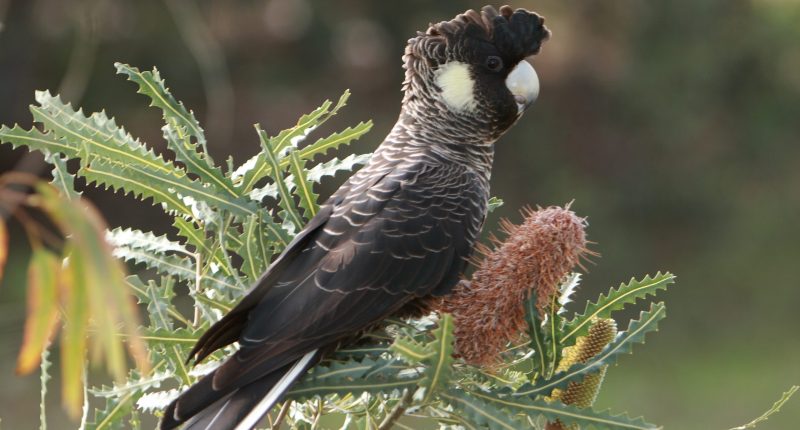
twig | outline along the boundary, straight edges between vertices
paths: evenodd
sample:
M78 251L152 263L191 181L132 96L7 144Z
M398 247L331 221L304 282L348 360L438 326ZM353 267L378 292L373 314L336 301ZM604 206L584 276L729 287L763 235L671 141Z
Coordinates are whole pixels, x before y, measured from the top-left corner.
M195 255L196 266L195 275L195 296L194 317L192 325L196 329L200 323L201 314L200 307L199 297L201 293L202 267L202 254L198 251Z
M758 424L762 422L767 420L771 415L779 411L782 406L791 398L794 393L800 389L800 386L795 385L791 387L788 391L782 394L781 398L774 403L770 409L760 416L749 423L742 426L736 427L729 430L742 430L755 428Z
M315 411L315 415L311 428L311 430L315 430L319 427L320 420L323 414L324 401L323 397L318 400L318 406Z
M389 430L393 427L395 423L404 413L408 407L413 398L413 391L406 388L404 395L388 416L387 415L377 430Z
M274 430L278 430L286 416L287 416L292 403L292 400L285 401L278 414L271 428Z

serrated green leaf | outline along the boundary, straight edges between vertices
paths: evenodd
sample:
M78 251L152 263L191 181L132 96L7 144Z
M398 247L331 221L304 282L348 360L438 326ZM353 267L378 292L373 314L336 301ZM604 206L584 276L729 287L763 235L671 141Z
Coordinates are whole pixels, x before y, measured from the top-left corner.
M610 317L612 313L647 296L656 294L658 290L667 288L670 284L674 283L675 276L668 272L663 273L659 272L651 278L649 275L640 281L631 278L628 284L622 284L616 289L611 289L607 295L601 295L596 302L588 302L585 311L566 323L563 330L562 342L582 336L586 334L593 319Z
M536 399L529 397L501 397L489 392L468 390L463 395L482 401L484 405L490 405L514 415L521 414L533 417L543 416L550 421L560 421L567 425L575 424L583 428L593 428L597 430L656 430L656 426L645 422L642 418L631 418L626 415L613 415L607 412L598 412L588 408L581 409L558 402L549 403L543 399Z
M153 198L153 204L161 204L165 211L179 214L185 217L192 217L192 210L180 197L174 193L174 189L150 175L143 175L134 169L115 163L96 160L89 166L83 166L79 171L79 175L85 177L88 185L93 185L132 195L138 199L143 201L149 198Z
M290 165L290 170L292 173L297 190L295 194L299 197L299 206L304 210L304 214L307 219L311 219L318 212L319 206L317 202L319 197L313 190L313 182L309 181L306 174L305 161L301 160L296 150L289 153Z
M138 93L150 98L152 106L159 108L166 124L163 129L164 136L168 143L169 148L175 152L177 161L183 162L188 171L197 175L203 182L224 192L233 197L239 197L232 183L213 162L207 153L207 145L204 133L192 112L185 108L182 102L176 100L169 91L156 68L151 71L141 71L137 68L121 63L114 63L118 73L127 75L129 80L138 85ZM198 151L198 144L202 152Z
M195 137L200 145L205 149L206 143L204 132L192 112L185 108L182 102L176 100L169 91L155 66L152 71L147 71L141 72L138 68L122 63L118 62L114 64L118 74L123 74L127 76L129 81L136 83L139 87L137 93L145 95L151 99L151 106L154 106L162 110L164 118L174 121L182 127L186 128L189 132L191 136Z
M445 400L458 410L463 412L470 418L469 422L493 430L515 430L520 428L524 425L520 421L512 419L511 415L504 411L477 397L466 391L455 389L444 392L440 392L439 397Z
M174 217L173 221L173 225L178 231L178 236L182 237L186 239L186 244L194 247L195 251L200 253L206 260L210 259L223 274L230 277L235 275L227 263L221 248L217 244L211 248L209 244L210 240L206 238L205 233L202 229L196 227L194 222L186 220L181 217Z
M326 100L321 106L310 113L303 115L293 127L281 131L273 140L275 154L280 154L296 140L295 146L331 115L328 115L332 104L330 100ZM262 152L249 160L232 173L233 180L238 182L240 191L249 192L257 182L265 177L273 175L271 166L263 150ZM340 102L343 106L350 93L346 91L340 98Z
M160 255L138 249L134 249L122 246L116 246L113 251L114 256L121 259L138 264L143 264L152 269L165 274L176 276L180 279L194 283L196 280L196 268L195 263L191 258L174 255ZM241 292L242 288L237 284L235 280L220 273L203 273L201 276L201 282L205 285L218 289Z
M311 398L317 395L339 394L343 396L349 394L356 396L363 392L374 393L388 393L406 388L413 389L424 380L424 376L416 372L410 371L404 372L406 366L396 363L393 358L381 358L377 360L349 361L326 363L317 366L293 386L287 394L288 399L299 400Z
M222 173L222 172L205 153L199 152L196 144L192 141L184 128L177 124L171 119L167 119L168 123L162 128L164 137L168 144L168 148L172 149L176 155L176 159L184 164L188 172L195 174L206 185L214 188L219 192L234 198L239 197L239 193L236 190L231 180Z
M142 329L142 339L152 344L167 345L178 345L182 347L190 347L194 345L202 333L201 329L180 328L176 329L148 328Z
M302 116L295 127L284 130L272 139L275 152L280 160L280 168L286 168L289 164L289 159L285 157L280 157L289 147L297 147L309 132L337 113L340 108L344 106L350 92L346 90L333 110L328 111L331 101L326 101L321 107L309 114ZM309 160L319 154L323 154L342 145L346 145L357 139L372 127L372 121L358 123L355 127L349 127L297 150L301 160ZM250 159L232 173L231 177L239 190L242 194L249 193L261 179L273 175L272 169L266 156L263 152Z
M552 344L547 342L542 320L536 307L536 296L534 294L524 302L526 320L528 327L528 331L531 347L534 351L530 361L532 365L531 373L536 377L536 375L542 376L548 374L555 364L552 359L555 355L548 346Z
M67 146L58 151L69 158L81 158L85 164L95 159L100 159L160 172L166 175L176 175L179 170L148 149L139 141L135 139L121 127L117 126L114 120L107 117L104 112L97 112L86 118L81 110L75 111L70 104L63 103L58 96L54 96L46 91L37 91L35 97L39 105L29 107L35 120L43 125L45 129L51 131L61 142Z
M312 183L320 183L326 176L333 176L342 171L352 171L356 166L365 164L370 159L371 154L352 154L342 159L334 158L326 162L320 163L306 170L306 179ZM278 191L277 186L273 183L269 183L262 187L254 189L249 193L249 197L254 200L260 201L267 197L278 198ZM290 175L285 178L285 183L290 191L295 189L294 175Z
M410 337L404 336L397 337L389 348L390 351L400 356L413 365L420 364L426 359L432 356L434 352L430 350L428 345L421 343Z
M167 211L174 211L185 216L203 219L191 207L192 201L202 202L214 208L226 210L238 216L248 216L256 213L257 209L253 203L242 199L225 197L212 189L204 187L198 182L192 180L186 176L181 177L148 170L98 159L88 165L82 167L79 171L80 175L86 177L89 182L134 194L138 199L153 198L155 203L162 203Z
M85 430L121 430L125 428L125 424L123 418L131 412L135 398L134 394L128 394L120 398L111 397L106 399L106 403L104 409L96 409L94 417L92 421L86 423Z
M297 230L303 228L304 222L300 216L295 204L293 197L285 183L283 170L280 165L277 155L277 146L266 134L257 123L255 127L264 150L261 152L264 154L271 169L271 176L273 181L277 187L279 195L279 204L285 213L284 219L288 218Z
M142 339L151 345L151 349L157 348L162 350L168 361L167 367L183 385L189 385L193 383L195 378L190 374L190 366L185 362L189 351L203 332L201 328L195 329L183 328L171 330L146 328L142 330Z
M151 312L158 312L159 315L167 314L171 319L179 321L185 325L189 325L191 323L170 303L175 294L171 287L167 288L162 288L152 280L148 280L145 284L137 275L133 275L126 278L126 283L137 298L139 302L147 305L151 320L153 317ZM164 275L161 279L161 284L174 284L174 279Z
M69 158L73 158L77 157L78 150L58 139L53 133L44 133L35 127L27 130L17 125L10 127L3 125L0 129L0 141L11 145L15 148L26 147L32 150L36 150L48 154L66 154Z
M115 247L125 247L133 249L137 249L161 255L171 252L177 252L186 255L191 255L184 246L167 238L166 235L158 236L151 232L144 232L129 228L124 229L119 227L107 232L105 237L109 244Z
M454 322L451 314L443 314L440 319L438 327L433 331L434 339L428 346L433 351L433 355L426 357L424 361L427 366L425 373L425 378L420 385L426 387L426 401L430 399L435 392L449 383L452 372L454 341Z
M252 283L263 273L267 261L266 256L261 253L261 248L259 245L259 234L258 230L259 218L257 214L249 218L243 226L242 245L236 252L243 258L243 263L241 269Z
M175 388L164 391L150 392L143 395L136 400L136 408L141 411L151 413L158 410L163 410L169 405L171 401L178 397L180 390Z
M504 204L504 201L498 197L492 196L489 200L488 205L488 209L489 213L493 212L495 210L500 207Z
M103 386L88 390L93 396L105 398L119 398L131 394L143 393L153 388L159 388L162 382L168 380L173 376L168 372L158 370L165 366L166 362L163 361L154 365L152 374L147 376L141 376L137 371L132 371L130 377L122 384L115 384L111 386Z
M382 393L390 393L396 390L413 389L417 387L424 377L420 375L410 375L391 377L377 376L348 379L328 379L323 382L317 381L313 385L297 384L286 394L287 398L294 400L302 400L311 398L315 396L322 396L330 394L334 394L345 395L349 394L358 395L365 392L373 394Z
M355 126L347 128L339 132L334 133L327 137L319 139L312 144L302 148L298 149L299 155L302 159L309 159L319 154L324 154L333 149L337 149L342 145L346 145L359 138L370 130L372 126L372 120L365 122L360 122Z
M598 354L584 363L577 363L564 372L556 373L551 379L534 384L527 384L521 387L515 392L513 396L547 395L554 389L564 389L571 382L579 382L585 374L595 371L602 366L614 363L619 355L631 352L633 344L644 343L646 333L658 330L658 322L665 317L666 311L663 303L653 303L648 311L641 312L639 319L631 321L627 330L618 334L616 338Z
M45 158L47 162L53 165L52 173L53 179L51 183L61 194L65 198L72 200L79 198L81 193L75 190L74 177L67 169L66 158L60 155L51 153L46 155Z
M174 291L175 279L171 277L163 277L160 286L153 281L149 281L146 290L148 301L147 308L151 326L162 329L173 330L173 322L171 317L168 312L172 306L171 302L175 295Z

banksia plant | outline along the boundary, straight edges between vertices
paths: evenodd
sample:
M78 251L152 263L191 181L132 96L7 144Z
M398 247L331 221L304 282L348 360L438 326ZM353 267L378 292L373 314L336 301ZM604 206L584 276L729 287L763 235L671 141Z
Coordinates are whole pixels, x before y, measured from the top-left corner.
M83 177L88 185L132 194L142 205L159 204L175 228L166 235L120 227L96 234L114 248L112 256L128 262L134 273L120 282L124 297L133 294L147 314L141 323L105 324L103 333L110 340L133 344L139 332L152 366L129 371L111 386L98 385L90 378L68 378L74 399L73 407L83 400L81 429L148 428L177 394L224 357L215 353L206 363L191 371L184 365L189 350L203 331L230 309L316 211L319 198L313 188L327 176L356 168L370 157L366 154L319 160L365 134L372 124L367 121L312 140L311 133L345 106L349 93L302 116L297 123L272 135L256 126L261 151L237 167L232 159L220 167L207 152L205 133L193 113L171 94L160 74L117 63L117 71L132 81L163 117L163 137L172 153L165 156L131 135L104 112L87 114L48 92L37 92L31 111L37 126L0 126L0 142L45 153L53 166L54 186L40 187L48 196L57 192L65 199L77 199L74 177ZM525 210L522 224L501 223L504 240L492 239L492 248L480 247L472 280L461 282L452 295L435 303L438 311L418 318L387 321L355 344L332 352L291 387L281 408L267 415L270 427L308 428L318 424L322 414L338 414L343 428L389 428L406 420L406 412L436 422L442 427L508 429L532 427L542 429L551 422L569 428L623 429L656 429L642 419L592 409L603 370L657 329L665 314L664 303L652 303L615 336L614 312L649 299L675 281L670 273L659 273L620 285L576 313L564 309L579 281L580 259L591 254L586 247L585 221L567 208ZM47 255L39 276L30 282L53 292L61 257ZM36 355L41 351L42 400L47 392L47 336L38 336L27 367L36 369ZM0 222L0 264L9 250L5 226ZM99 360L95 354L76 354L75 369ZM55 309L50 305L41 316L31 321L48 321ZM68 168L67 159L78 159L77 170ZM69 333L82 339L78 326L72 326ZM405 427L418 428L420 421L406 421ZM41 427L46 427L44 410Z
M524 302L533 295L538 311L543 312L552 305L562 282L588 252L586 246L585 221L567 208L553 207L535 210L523 209L524 221L517 226L506 220L501 221L501 230L507 238L504 242L493 236L494 250L481 245L477 250L483 257L469 282L461 282L452 294L441 301L439 311L453 314L456 324L455 332L457 353L469 363L487 365L497 361L501 352L509 342L519 337L526 325Z

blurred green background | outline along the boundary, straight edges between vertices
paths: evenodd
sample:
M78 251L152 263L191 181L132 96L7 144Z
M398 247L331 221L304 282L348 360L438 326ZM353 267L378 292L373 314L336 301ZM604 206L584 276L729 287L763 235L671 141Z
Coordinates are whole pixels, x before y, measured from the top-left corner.
M590 220L589 235L601 255L585 277L578 303L631 278L665 269L678 274L678 284L663 296L670 313L660 332L610 371L598 405L643 416L670 429L727 429L760 415L789 385L800 383L800 283L797 277L800 249L800 2L788 0L619 1L542 1L514 3L544 14L554 35L533 62L543 84L540 98L519 124L498 143L492 191L507 202L487 225L491 230L498 215L517 220L520 206L562 204L574 200L573 209ZM299 115L351 88L351 104L334 121L336 129L372 117L376 127L355 149L370 150L379 143L399 113L402 51L406 40L428 24L483 5L472 1L346 1L276 0L246 1L0 0L0 124L32 123L27 107L35 89L52 89L90 112L104 108L136 136L163 151L159 116L124 78L115 76L112 63L120 60L146 69L156 64L176 96L197 112L207 131L211 153L219 162L231 154L238 163L255 153L258 143L251 124L260 122L270 133L292 124ZM0 424L5 429L37 428L38 376L16 377L13 373L24 310L23 236L16 230L8 275L0 292ZM170 227L159 211L124 196L89 189L86 193L113 224L168 232ZM35 157L1 146L0 172L16 167L48 174ZM758 427L765 430L800 428L800 399L793 399L780 414ZM51 385L50 429L76 428L58 411L59 394Z

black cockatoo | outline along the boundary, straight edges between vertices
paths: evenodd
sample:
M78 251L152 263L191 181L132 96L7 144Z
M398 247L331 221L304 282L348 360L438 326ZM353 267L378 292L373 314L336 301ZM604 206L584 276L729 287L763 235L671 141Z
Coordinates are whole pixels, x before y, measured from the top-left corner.
M435 24L409 41L403 57L405 71L404 94L399 119L366 166L349 178L326 202L255 284L244 299L200 338L190 355L198 362L225 345L238 342L240 347L226 362L180 395L166 410L160 429L173 429L185 422L188 429L251 429L283 395L293 382L328 352L389 316L403 314L432 296L446 295L458 282L486 216L489 194L489 182L495 141L517 121L539 92L538 77L525 58L538 52L549 34L538 14L505 6L498 11L487 6L480 12L469 10L449 21Z

